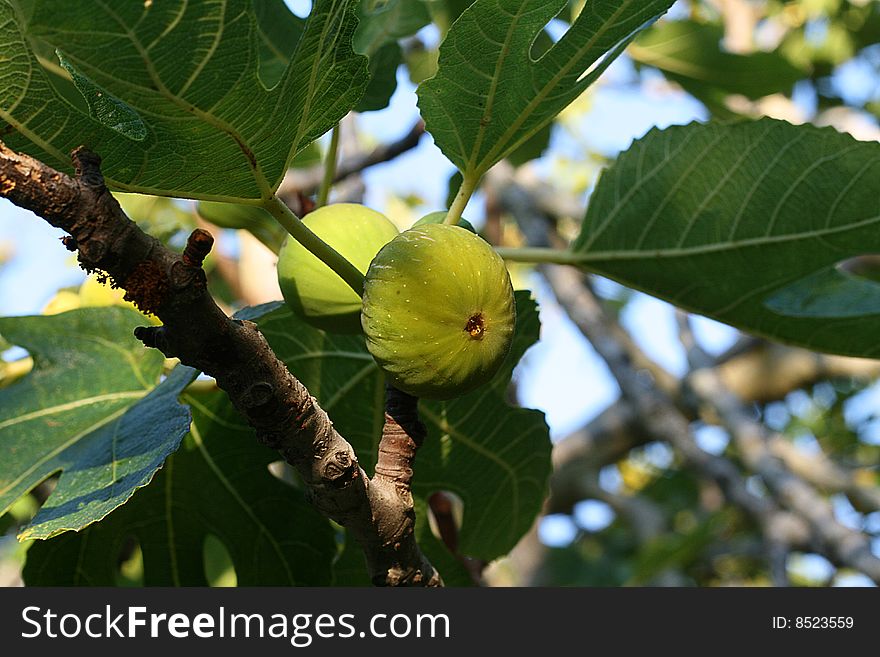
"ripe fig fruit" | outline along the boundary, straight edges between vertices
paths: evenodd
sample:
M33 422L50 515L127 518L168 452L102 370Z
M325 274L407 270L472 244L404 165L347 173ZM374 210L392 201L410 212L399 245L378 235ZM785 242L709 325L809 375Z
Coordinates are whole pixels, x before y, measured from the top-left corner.
M393 385L414 396L433 399L448 399L468 392L491 380L504 360L512 343L515 321L515 307L511 282L504 262L482 238L461 227L443 224L424 224L404 231L381 249L367 271L361 320L369 351Z
M293 238L289 236L280 250L277 269L280 287L285 300L295 313L313 326L335 333L355 333L360 331L361 299L335 272ZM358 204L340 203L322 207L307 215L303 221L308 228L348 260L364 274L379 249L398 234L398 228L382 214Z
M446 211L435 211L424 216L414 223L412 227L414 227L429 224L437 224L444 223L447 213ZM471 232L476 234L477 232L471 223L467 220L463 218L459 218L457 225Z

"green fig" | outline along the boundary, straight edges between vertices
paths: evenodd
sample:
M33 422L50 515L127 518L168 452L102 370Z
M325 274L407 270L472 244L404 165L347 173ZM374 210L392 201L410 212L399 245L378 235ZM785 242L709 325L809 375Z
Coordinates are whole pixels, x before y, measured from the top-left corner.
M335 272L293 238L289 236L280 250L277 269L280 288L286 302L296 314L312 325L327 331L339 333L355 333L360 331L361 299ZM381 247L398 235L398 228L382 214L358 204L340 203L322 207L307 215L302 221L308 228L348 260L361 272L365 274L371 261Z
M515 306L511 282L504 262L482 238L458 226L426 223L403 232L383 247L372 261L366 275L361 321L369 351L394 386L414 396L433 399L448 399L471 391L489 381L499 369L510 348L515 324Z
M412 227L420 226L428 224L437 224L444 223L447 213L446 211L435 211L424 216L414 223ZM477 232L471 223L467 220L463 218L459 218L457 225L471 232L476 234Z

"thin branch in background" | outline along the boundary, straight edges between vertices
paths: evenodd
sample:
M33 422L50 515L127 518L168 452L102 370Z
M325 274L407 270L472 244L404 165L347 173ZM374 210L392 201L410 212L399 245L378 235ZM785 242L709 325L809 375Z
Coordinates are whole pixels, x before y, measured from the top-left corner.
M689 319L684 313L679 313L678 318L683 343L686 347L692 370L684 383L696 393L701 404L711 407L722 419L747 465L762 478L784 505L808 522L813 533L837 562L845 564L867 575L880 584L880 559L873 555L870 543L863 533L847 528L835 518L831 504L808 483L787 469L785 462L777 457L772 448L773 441L784 442L784 438L773 432L755 419L742 403L724 384L713 367L713 359L701 349L690 328Z
M680 342L684 348L689 366L691 370L687 378L691 377L695 371L701 368L711 367L715 366L715 360L702 349L691 327L689 314L677 308L675 314ZM776 586L788 586L787 564L791 546L786 537L781 535L777 532L765 531L764 543L771 580ZM699 398L699 402L704 403L717 412L717 409L703 398ZM729 430L729 426L724 427Z
M367 154L350 158L339 166L333 182L339 182L350 176L363 171L373 166L391 161L416 147L425 133L425 124L420 118L403 137L397 140L377 147Z
M415 148L425 132L424 122L419 120L404 136L393 142L381 145L369 152L344 159L337 166L335 175L332 180L334 184L338 183L373 166L390 161ZM323 164L306 170L290 170L278 190L277 195L286 201L289 197L295 197L299 194L313 194L318 190L324 177L325 169Z
M748 467L759 475L784 505L807 522L813 533L836 562L845 564L865 574L880 584L880 559L873 555L870 543L863 533L847 528L835 518L831 504L808 483L791 472L773 452L771 445L775 434L757 420L724 385L714 368L712 358L701 349L690 331L687 317L680 315L679 321L692 369L685 383L697 396L700 402L711 408L719 415Z
M764 542L764 554L773 583L787 585L786 565L790 551L796 546L817 549L837 565L856 569L878 582L880 560L871 554L866 536L837 523L829 504L810 485L789 471L770 450L773 438L766 429L751 417L742 404L730 392L718 399L725 388L713 361L703 360L698 363L706 366L687 377L688 384L706 387L713 383L712 389L696 390L696 406L688 409L694 402L694 392L680 382L669 383L640 376L638 363L647 358L614 319L605 314L589 287L587 278L572 268L555 265L541 265L537 268L546 278L558 302L604 360L621 388L623 402L633 407L645 436L668 443L680 453L690 467L718 484L727 499L753 517L761 529ZM782 508L771 498L757 495L748 488L745 476L731 460L702 451L692 435L691 420L707 408L724 423L750 468L768 484L786 508ZM516 203L513 195L499 193L501 201L522 227L539 226L538 232L552 230L551 223L530 204ZM708 358L699 348L691 333L682 332L693 365L696 358ZM550 236L535 240L539 245L553 243ZM526 235L534 235L535 231L523 230Z
M661 391L645 383L631 365L633 358L626 348L635 348L633 344L616 342L607 326L614 322L602 313L598 303L585 286L577 284L577 272L557 266L543 266L542 270L561 304L607 364L620 385L624 397L635 406L649 431L678 449L692 467L718 482L728 499L745 509L760 523L765 537L771 572L779 572L781 555L790 545L806 542L802 527L795 530L790 515L794 515L809 531L809 537L833 563L855 569L880 583L880 560L871 553L869 542L863 534L845 527L835 519L830 504L808 484L791 473L773 455L768 446L769 431L755 420L735 397L724 389L717 372L710 368L697 369L686 378L703 404L713 409L722 419L748 466L764 480L791 514L782 515L770 498L757 497L747 489L744 478L729 460L709 454L699 448L691 435L688 421Z
M576 503L589 497L589 491L585 487L583 473L601 469L622 459L633 449L652 441L652 436L645 430L631 403L618 402L606 409L584 427L555 443L552 453L553 470L551 475L549 496L545 506L545 513L571 513Z
M683 456L687 464L701 475L717 483L728 500L746 511L761 527L767 547L767 559L770 572L778 572L779 547L804 542L806 538L802 523L791 523L788 514L784 514L770 499L758 496L749 490L746 480L733 463L726 459L706 452L699 447L692 435L689 421L663 392L644 380L631 365L632 356L614 339L609 327L614 322L603 314L597 300L580 281L582 276L575 271L557 266L543 266L542 270L558 300L581 331L592 343L619 383L623 395L641 417L646 431L655 440L669 443ZM776 579L777 586L786 584L780 579ZM632 343L628 343L629 348L636 348Z
M579 483L581 468L610 465L625 457L630 450L640 447L651 441L652 437L646 430L642 421L630 403L619 399L586 425L558 441L553 450L554 472L551 479L551 495L548 513L568 513L576 502L583 498ZM854 504L865 512L880 511L880 489L860 482L857 473L841 466L822 453L808 454L799 449L783 436L773 435L770 442L770 448L774 455L781 459L792 472L815 486L831 493L843 493L852 499ZM695 420L697 415L687 415L689 420Z
M318 192L315 204L317 208L325 206L328 201L331 188L335 178L340 137L340 125L336 124L331 131L331 138L325 158L324 163L324 171L321 184Z

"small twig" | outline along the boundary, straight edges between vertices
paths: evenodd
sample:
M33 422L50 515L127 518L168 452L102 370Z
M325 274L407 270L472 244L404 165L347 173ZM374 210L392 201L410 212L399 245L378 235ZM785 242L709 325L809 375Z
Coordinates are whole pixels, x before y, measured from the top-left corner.
M715 369L712 357L702 350L694 337L686 314L678 313L680 333L688 352L688 358L693 370L684 383L696 393L700 402L711 408L720 416L748 466L758 474L784 504L808 523L816 536L834 556L836 561L853 567L880 583L880 560L872 554L869 542L864 535L843 525L836 520L831 505L806 482L792 473L772 451L773 432L752 418L739 399L726 388ZM775 550L784 549L776 544Z
M716 362L700 345L693 331L689 314L677 308L675 314L680 341L685 350L688 363L691 370L684 382L689 381L695 372L714 367ZM767 530L764 541L769 573L775 586L788 586L787 562L791 547L788 541L783 537ZM700 395L698 401L717 412L717 408L711 401ZM725 428L731 430L730 426L725 424Z
M388 162L416 147L425 133L425 125L422 120L418 120L403 137L396 141L377 147L368 154L352 158L340 164L333 182L339 182L350 176L376 165Z
M317 208L325 206L328 202L330 191L334 181L337 165L337 155L340 137L340 127L337 123L332 130L330 143L324 161L324 171L321 183L315 204Z
M337 167L335 175L332 180L334 184L340 182L373 166L390 161L416 147L425 132L424 122L419 120L403 137L396 141L376 147L371 152L343 160ZM324 177L325 167L321 165L302 171L291 170L277 191L278 196L286 200L290 197L295 197L299 194L313 194L318 190Z

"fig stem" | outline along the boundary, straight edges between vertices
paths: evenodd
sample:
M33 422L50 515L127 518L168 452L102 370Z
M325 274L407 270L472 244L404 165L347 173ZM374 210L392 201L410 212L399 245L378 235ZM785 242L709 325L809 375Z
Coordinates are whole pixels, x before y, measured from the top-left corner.
M514 248L510 247L496 247L495 251L506 261L541 264L546 263L552 264L573 265L579 266L584 264L586 260L582 255L567 250L537 247Z
M388 384L386 387L385 422L378 449L378 454L375 470L375 474L407 487L411 485L413 474L413 464L418 450L427 436L427 428L419 417L418 405L419 399Z
M337 165L338 149L340 137L340 124L337 123L332 130L330 143L324 161L324 171L323 178L318 193L316 201L316 208L324 207L327 204L329 196L335 177Z
M446 217L444 223L452 225L457 225L471 197L475 190L480 179L480 176L473 176L465 175Z
M359 296L363 296L364 282L364 275L350 262L343 256L311 231L290 209L286 204L274 195L264 202L263 207L286 229L289 234L342 278Z

